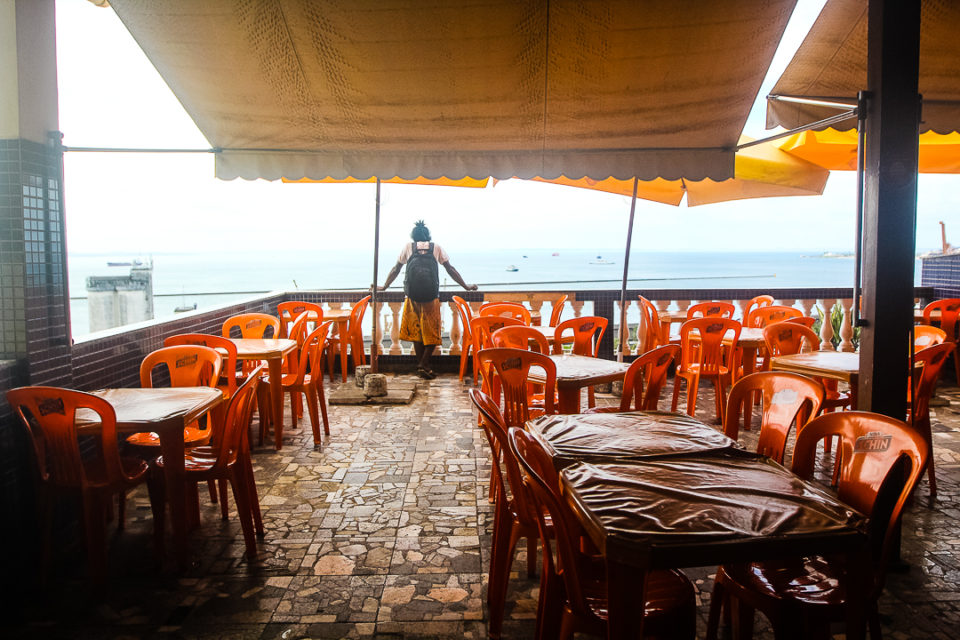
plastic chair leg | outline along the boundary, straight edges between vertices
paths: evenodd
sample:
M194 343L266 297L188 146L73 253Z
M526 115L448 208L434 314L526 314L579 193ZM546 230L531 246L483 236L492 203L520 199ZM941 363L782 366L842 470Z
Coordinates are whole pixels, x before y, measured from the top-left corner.
M315 447L321 443L320 422L320 418L317 394L311 389L307 389L304 394L307 398L307 406Z
M210 500L212 504L218 504L218 496L216 484L213 480L209 480L207 484L208 484L208 489Z
M687 414L692 417L694 417L697 403L699 386L699 376L694 376L692 379L687 381Z
M314 383L314 392L317 397L317 399L320 410L324 428L324 434L328 436L330 435L329 421L327 410L327 403L326 401L322 378Z
M88 558L89 571L93 582L98 587L106 583L106 542L103 503L99 495L89 492L83 498L83 508L84 528Z
M218 481L211 480L208 482L217 484L219 493L219 500L221 515L221 519L224 521L228 520L227 488L227 483L223 478Z
M245 543L247 559L252 561L256 558L257 552L252 513L246 483L240 467L234 465L230 480L233 491Z
M527 575L529 579L536 575L537 563L537 538L528 535L527 542Z
M495 515L494 532L491 547L491 554L488 584L489 634L492 638L498 638L501 632L504 613L506 595L515 547L519 539L519 532L514 526L510 515L505 506L497 510Z

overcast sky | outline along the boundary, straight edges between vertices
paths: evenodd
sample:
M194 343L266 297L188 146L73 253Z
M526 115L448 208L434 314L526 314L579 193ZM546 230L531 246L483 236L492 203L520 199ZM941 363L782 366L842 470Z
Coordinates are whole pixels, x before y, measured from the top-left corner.
M373 185L325 185L215 180L212 154L143 154L67 153L64 161L68 247L74 253L104 252L125 255L210 250L248 251L268 247L282 248L294 237L302 248L331 243L347 248L372 235ZM206 148L210 146L111 9L98 8L86 0L56 0L61 129L67 146L155 148ZM630 198L566 187L510 180L484 190L384 184L382 202L382 242L403 243L414 220L424 218L438 240L451 251L482 248L622 248ZM690 208L638 202L634 251L748 251L752 250L851 251L854 238L855 175L851 172L833 172L823 196L750 200ZM917 250L940 247L939 220L947 222L948 237L960 246L959 177L920 175ZM764 137L764 99L822 8L823 0L800 0L743 133ZM216 247L197 247L196 238L217 238ZM591 224L583 226L585 211Z

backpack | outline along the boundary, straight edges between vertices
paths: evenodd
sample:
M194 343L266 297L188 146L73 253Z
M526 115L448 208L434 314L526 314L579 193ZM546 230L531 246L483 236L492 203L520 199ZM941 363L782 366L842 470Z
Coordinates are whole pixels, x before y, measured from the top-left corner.
M404 290L406 297L416 302L422 303L429 302L438 298L439 290L439 281L438 264L433 254L434 243L429 243L429 250L425 253L420 253L417 247L414 241L411 255L405 266Z

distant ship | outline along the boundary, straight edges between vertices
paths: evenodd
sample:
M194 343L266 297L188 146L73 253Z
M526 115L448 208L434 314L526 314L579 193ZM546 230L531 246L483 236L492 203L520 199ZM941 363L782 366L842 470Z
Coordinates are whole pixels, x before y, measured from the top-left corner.
M553 257L558 257L560 254L558 252L554 252L550 255Z
M590 261L590 264L616 264L612 261L606 260L601 257L603 256L598 255L595 260Z
M523 255L523 256L521 257L525 259L529 257L527 255Z
M130 261L108 261L107 264L108 267L128 267L132 266L137 267L142 266L143 263L139 260L134 260Z
M197 305L198 304L194 303L190 305L184 304L177 306L174 310L175 313L179 313L191 311L196 310Z
M520 270L514 265L508 265L506 269L506 271L511 272L516 272Z

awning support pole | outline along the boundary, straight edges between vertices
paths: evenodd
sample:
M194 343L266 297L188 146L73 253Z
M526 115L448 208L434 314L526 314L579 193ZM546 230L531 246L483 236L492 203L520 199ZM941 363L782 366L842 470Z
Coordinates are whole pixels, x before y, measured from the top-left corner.
M631 246L633 228L638 189L638 179L635 175L633 187L633 194L632 198L627 232L624 264L620 300L620 340L617 358L618 362L623 362L624 350L626 346L629 334L626 321L627 317L626 300L626 294Z
M378 308L377 292L378 274L379 242L380 218L381 190L381 182L378 176L376 183L375 223L374 246L373 277L373 285L371 293L372 321L371 354L371 373L378 373L378 358L379 344L377 338L379 309Z
M855 238L855 266L853 293L853 327L860 327L860 309L862 258L863 228L864 198L863 200L865 151L864 146L866 131L866 115L867 111L866 104L868 93L864 91L858 92L857 127L858 134L857 151L856 233Z
M847 120L857 116L857 108L853 108L840 114L769 136L765 138L755 140L738 145L732 148L735 152L747 148L783 138L805 131L813 129L820 129L828 127L833 124Z

